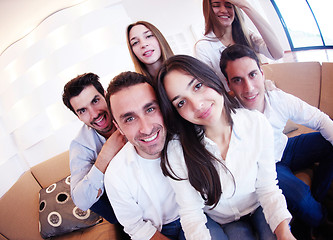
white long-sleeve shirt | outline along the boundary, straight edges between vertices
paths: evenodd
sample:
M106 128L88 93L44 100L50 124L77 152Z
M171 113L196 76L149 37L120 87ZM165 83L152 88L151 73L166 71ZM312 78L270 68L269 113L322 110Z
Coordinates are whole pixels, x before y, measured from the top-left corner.
M298 98L279 89L272 89L274 90L267 91L265 95L265 107L264 114L270 123L273 128L274 132L275 146L275 158L276 162L280 161L287 143L288 138L284 133L283 135L283 130L288 120L289 119L297 123L305 126L314 130L320 131L323 137L333 145L333 121L324 113L317 108L310 105Z
M226 90L229 91L229 88L225 77L220 69L220 60L222 51L226 48L222 43L216 36L213 32L206 35L195 44L194 53L195 57L212 67L223 83ZM262 54L268 58L273 59L268 49L266 44L262 38L258 36L251 32L250 35L250 39L254 47L256 52Z
M71 142L69 151L70 159L71 183L71 196L76 206L85 211L91 207L96 202L97 202L102 194L97 198L99 188L104 192L104 174L100 170L96 168L94 164L100 151L106 140L104 137L99 134L93 129L84 124L80 130L76 138Z
M149 240L154 234L156 230L161 231L163 225L173 222L179 218L178 210L178 206L175 199L175 194L168 180L163 174L160 165L160 159L144 159L138 155L133 145L128 142L117 154L110 163L105 173L105 189L118 221L124 226L124 230L135 240Z
M210 235L208 230L205 225L206 218L203 212L207 213L212 219L221 224L228 223L237 220L243 216L253 212L261 204L265 217L272 231L285 219L291 220L291 216L287 208L285 199L277 185L274 157L274 150L273 131L265 116L257 111L252 111L244 109L238 109L236 114L232 114L232 118L234 122L228 151L225 159L222 159L218 147L214 142L207 138L204 139L207 149L225 164L232 174L236 183L235 189L231 175L224 170L220 164L216 165L219 173L223 192L220 201L214 209L210 210L210 206L205 206L203 200L200 195L191 185L187 179L188 175L188 171L184 160L182 148L178 140L174 140L169 143L168 150L168 157L171 167L178 177L184 178L187 180L177 181L169 179L176 193L176 199L180 207L179 213L186 239L190 240L194 239L203 240L210 239Z

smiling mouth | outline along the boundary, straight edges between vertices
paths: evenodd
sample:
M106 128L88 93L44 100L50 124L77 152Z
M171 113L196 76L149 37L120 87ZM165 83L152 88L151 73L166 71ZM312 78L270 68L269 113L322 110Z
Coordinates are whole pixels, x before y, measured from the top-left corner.
M140 139L145 142L150 142L156 139L158 135L159 132L156 132L152 137L144 139Z
M149 50L149 51L144 52L143 56L151 55L153 52L153 50Z
M256 98L257 96L257 94L255 95L244 97L246 100L252 100Z

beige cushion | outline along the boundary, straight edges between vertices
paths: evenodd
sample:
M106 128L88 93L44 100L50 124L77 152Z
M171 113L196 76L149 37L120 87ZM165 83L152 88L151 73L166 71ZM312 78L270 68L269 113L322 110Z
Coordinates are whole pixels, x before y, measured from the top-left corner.
M268 64L261 66L267 79L269 79L275 82L276 86L286 92L294 95L300 98L304 101L314 106L319 108L320 89L321 71L321 66L319 62L291 62L287 63L280 63Z
M39 183L42 187L43 188L45 188L54 183L70 175L69 158L69 151L60 154L31 168L31 171Z
M333 118L333 63L329 62L323 62L322 65L322 81L321 92L320 105L320 109L324 112L329 115L332 120Z
M39 233L39 225L38 223L39 213L38 209L39 205L39 192L41 188L35 180L30 171L26 171L19 179L8 191L5 195L1 197L0 202L0 230L1 234L7 238L12 240L19 239L30 240L28 239L35 240L42 239Z

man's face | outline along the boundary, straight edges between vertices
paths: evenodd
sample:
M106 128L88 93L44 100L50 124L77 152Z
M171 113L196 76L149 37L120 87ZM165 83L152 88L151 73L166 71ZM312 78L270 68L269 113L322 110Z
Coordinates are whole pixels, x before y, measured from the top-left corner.
M160 157L160 153L164 146L166 137L166 132L163 120L153 88L148 83L141 83L136 85L125 88L110 96L111 107L114 118L117 122L118 128L121 132L135 148L138 154L142 157L148 159L155 159Z
M264 112L265 102L264 97L265 93L264 80L264 76L262 70L258 66L255 60L251 58L247 57L243 57L238 59L234 61L230 61L227 63L226 72L228 76L230 90L232 90L239 101L245 108L250 109L254 109Z
M109 137L111 133L113 126L104 96L99 93L93 85L88 85L90 86L85 87L79 95L71 98L70 102L79 119L83 122L88 126L94 129L104 137Z

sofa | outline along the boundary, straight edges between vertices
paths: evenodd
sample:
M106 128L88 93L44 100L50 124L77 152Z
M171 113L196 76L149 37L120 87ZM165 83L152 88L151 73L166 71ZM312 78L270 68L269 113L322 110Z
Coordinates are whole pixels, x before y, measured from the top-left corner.
M6 239L15 240L36 240L43 239L40 234L39 229L39 193L41 189L46 188L52 184L66 177L70 174L69 165L69 152L67 151L54 157L31 168L23 174L13 186L9 190L5 195L0 198L0 240ZM112 240L121 239L121 229L116 225L111 224L103 218L102 221L91 227L80 229L70 233L55 237L51 237L50 239L60 240L71 239L90 240L92 239L103 240L107 239Z
M69 165L69 155L67 151L31 168L23 174L5 195L0 198L0 240L7 239L16 240L34 240L43 239L39 232L39 191L64 178L70 174ZM266 78L272 80L280 88L285 91L295 95L312 105L319 108L333 118L333 63L305 62L298 62L294 63L281 63L267 64L262 66ZM104 220L91 227L81 229L53 238L58 240L71 239L111 239L121 239L120 229ZM296 126L292 123L288 123L286 130L289 136L294 136L301 133L313 131L302 126ZM310 186L311 184L311 174L312 170L310 169L295 174ZM325 203L330 212L333 213L333 186L330 191L325 201Z
M284 91L294 95L311 105L316 107L327 114L333 120L333 62L289 62L287 63L274 63L262 65L262 69L266 78L273 81L276 86ZM284 130L288 137L292 137L304 133L313 132L313 130L302 125L296 124L289 120ZM295 172L295 175L311 187L311 181L313 174L313 169L306 169L299 172ZM324 203L328 210L331 217L333 217L333 185L332 183L330 189Z

